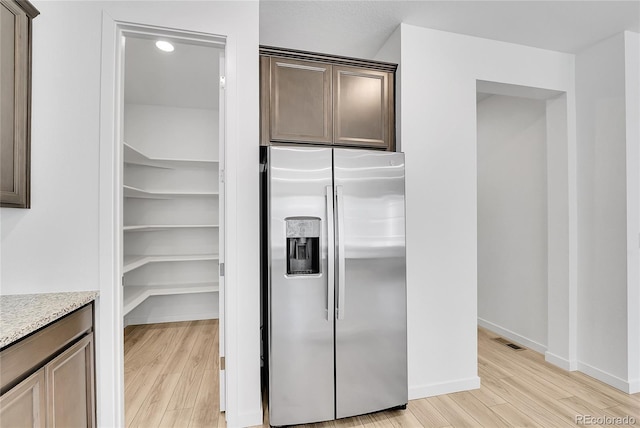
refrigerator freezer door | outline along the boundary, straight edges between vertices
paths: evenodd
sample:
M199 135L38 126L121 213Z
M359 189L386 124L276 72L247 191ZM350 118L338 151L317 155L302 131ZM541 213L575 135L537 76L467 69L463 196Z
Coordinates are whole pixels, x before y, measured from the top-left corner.
M330 420L335 418L334 395L334 311L333 292L328 293L327 235L333 230L328 231L326 190L332 186L332 149L269 147L269 249L271 262L269 288L269 410L270 423L275 426ZM308 259L320 255L319 265ZM312 242L319 233L319 248Z
M344 283L337 282L336 292L339 316L335 323L336 339L336 415L340 418L363 414L406 404L408 399L407 373L405 249L404 154L395 153L340 149L334 149L334 181L338 218L344 217L343 226L337 225L337 248L344 248L343 253L337 255L338 260L344 258Z

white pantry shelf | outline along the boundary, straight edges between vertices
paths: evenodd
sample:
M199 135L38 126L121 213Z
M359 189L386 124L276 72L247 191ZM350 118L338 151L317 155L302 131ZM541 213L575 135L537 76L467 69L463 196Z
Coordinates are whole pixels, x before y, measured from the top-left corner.
M132 186L124 185L123 188L125 198L159 199L169 199L185 197L206 197L219 195L219 192L187 192L165 191L152 191L140 189Z
M216 160L192 159L166 158L153 158L143 153L139 150L133 147L127 143L123 141L123 151L124 163L127 164L140 165L168 169L174 169L187 164L194 166L206 166L215 165L220 162Z
M200 261L219 260L219 254L198 254L196 255L175 255L153 256L125 256L123 263L123 274L131 271L150 263L174 262L193 261Z
M221 170L225 160L220 155L219 129L215 121L216 113L188 105L152 105L125 103L122 127L123 137L117 144L121 161L122 223L120 227L123 284L118 284L123 293L124 324L161 322L217 316L216 299L219 286L223 286L220 276L219 262L224 258L220 245L224 228L224 192L221 183ZM157 91L159 88L145 87L144 91Z
M188 294L215 292L219 292L219 284L216 282L208 283L167 284L157 285L146 285L142 286L134 285L128 285L123 287L123 312L125 316L148 298L152 296Z
M220 226L216 224L184 224L168 225L131 225L123 227L123 231L128 232L160 231L161 230L184 229L209 228L217 228Z

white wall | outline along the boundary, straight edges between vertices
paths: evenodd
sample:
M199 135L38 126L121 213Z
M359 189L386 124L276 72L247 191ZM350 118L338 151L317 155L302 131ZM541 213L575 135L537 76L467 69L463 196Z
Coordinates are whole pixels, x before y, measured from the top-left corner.
M547 346L547 204L546 101L498 95L491 95L477 103L478 225L478 320L480 325L544 354Z
M481 80L534 87L566 92L566 106L569 125L564 150L570 156L575 144L575 137L570 133L574 125L573 56L565 54L401 24L400 46L393 36L381 52L401 52L401 69L402 149L406 153L407 265L408 309L409 375L410 399L478 387L477 364L477 226L476 81ZM566 321L549 332L548 343L555 343L553 335L569 336L576 323L568 316ZM563 176L550 178L555 181L564 180L564 188L570 189L571 165L566 162ZM549 246L564 246L573 252L568 231ZM560 291L568 296L575 285L573 276L568 274ZM567 361L572 358L568 347L556 352ZM566 219L572 209L570 199L565 201ZM557 309L550 307L550 313L554 314ZM569 230L568 219L563 226ZM564 266L568 273L572 266Z
M85 21L82 16L96 7L78 3L76 10L61 22L58 18L62 8L57 8L55 3L36 3L42 14L34 20L33 41L32 132L31 145L31 210L0 208L1 224L2 267L1 280L3 294L84 290L98 289L98 161L100 20L100 8L96 9L95 30L91 30L91 19ZM57 20L59 27L51 27Z
M136 104L125 104L124 137L126 142L150 157L164 158L218 160L218 148L219 112L216 110Z
M584 50L576 56L576 79L578 128L577 133L580 143L578 151L580 264L579 315L579 368L586 373L623 390L637 392L640 388L640 293L638 247L639 156L640 134L638 130L640 97L639 90L639 34L626 32L614 36Z
M626 97L626 136L627 202L627 299L628 321L628 361L629 367L628 376L630 393L640 392L640 33L625 32L625 75Z
M547 192L548 228L547 232L548 250L548 326L546 360L566 370L577 370L577 364L577 211L576 172L575 99L572 82L570 91L547 100Z
M374 59L394 63L398 65L396 72L395 79L396 90L395 93L395 99L396 145L396 151L403 152L401 133L402 129L401 122L402 124L401 97L401 91L398 89L402 87L401 76L401 36L400 25L392 34L378 52Z
M625 349L627 345L626 185L624 43L624 34L619 34L585 50L576 56L576 96L578 122L577 135L580 142L578 150L579 216L579 275L580 279L579 298L579 369L589 374L622 388L627 375L627 357L625 352L611 352Z
M229 293L229 323L236 328L237 334L227 340L227 417L229 426L257 425L262 420L259 368L259 251L254 244L258 231L258 171L256 165L258 157L258 1L234 2L212 1L190 2L152 1L80 2L34 1L41 14L34 20L33 48L32 210L1 209L2 294L98 289L100 256L99 227L99 164L100 118L109 113L101 110L101 63L103 12L108 19L195 31L226 36L227 88L227 161L228 215L227 282L232 289ZM97 346L98 368L98 418L100 426L119 426L117 392L113 388L119 375L114 365L113 348L106 345L99 329ZM99 300L98 312L105 332L113 298L103 292Z

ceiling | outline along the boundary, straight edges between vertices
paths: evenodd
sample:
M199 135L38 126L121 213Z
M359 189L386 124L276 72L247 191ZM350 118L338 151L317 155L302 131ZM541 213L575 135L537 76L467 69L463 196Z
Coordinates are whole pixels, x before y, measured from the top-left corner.
M640 32L640 0L622 1L400 1L260 0L260 44L363 58L373 58L380 48L400 23L474 36L569 53L575 53L599 41L625 30Z
M125 103L160 105L188 108L218 109L219 65L219 56L222 50L214 47L174 42L175 50L170 53L163 52L155 47L155 39L127 37L125 45Z
M413 25L570 53L575 53L601 40L625 30L640 32L640 0L621 1L413 1L260 0L260 44L371 59L401 22ZM164 53L155 48L153 39L127 37L125 51L125 102L133 103L195 108L218 109L219 49L198 45L175 42L175 52Z

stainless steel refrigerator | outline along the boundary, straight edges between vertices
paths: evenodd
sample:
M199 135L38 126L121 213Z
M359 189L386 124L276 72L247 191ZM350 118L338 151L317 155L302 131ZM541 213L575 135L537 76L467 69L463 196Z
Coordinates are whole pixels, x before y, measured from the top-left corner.
M266 186L267 266L267 299L269 420L273 426L307 423L343 418L406 405L408 399L407 370L405 243L404 154L391 152L313 147L272 147L267 150Z

